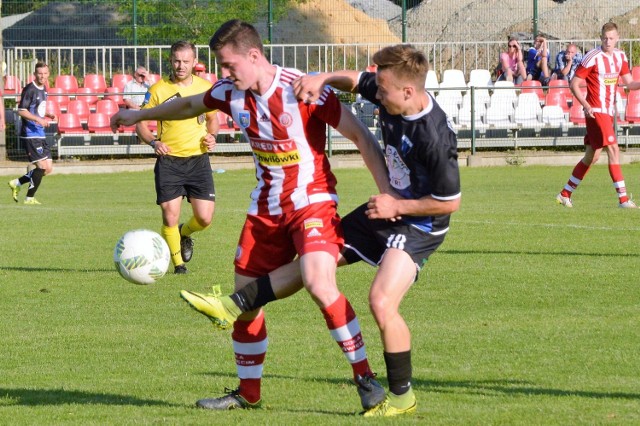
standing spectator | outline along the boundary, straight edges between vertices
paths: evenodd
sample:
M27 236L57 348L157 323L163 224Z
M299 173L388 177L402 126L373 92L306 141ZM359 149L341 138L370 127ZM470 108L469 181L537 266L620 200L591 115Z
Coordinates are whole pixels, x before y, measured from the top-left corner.
M199 77L204 78L204 74L206 74L206 66L203 64L199 62L194 66L193 72L194 70L194 74Z
M529 49L527 55L526 73L527 72L526 80L536 80L541 82L543 86L547 86L550 76L549 68L550 54L546 40L543 36L539 35L534 39L534 46Z
M591 166L597 162L603 149L607 152L609 173L618 196L619 208L637 208L636 204L628 197L619 159L619 149L614 128L615 102L618 78L631 90L640 90L640 81L633 81L625 52L616 48L619 37L617 26L614 22L608 22L601 29L601 46L588 52L578 67L570 84L571 90L575 98L583 107L586 119L585 154L573 169L572 174L564 188L556 197L556 202L566 207L573 207L571 196L583 179ZM586 83L586 98L579 88Z
M135 72L132 80L126 83L124 90L123 99L126 106L129 109L139 110L142 106L145 100L145 96L149 86L148 82L146 81L148 72L145 67L139 66Z
M514 37L510 37L508 41L508 48L507 52L502 52L500 56L500 63L497 69L497 77L496 81L509 81L517 85L521 84L526 77L526 71L523 60L523 53L518 38Z
M336 286L336 261L344 242L337 207L336 180L326 156L326 123L357 145L381 190L389 189L382 153L379 144L365 126L344 106L328 87L317 104L297 102L291 82L303 73L299 71L270 64L265 55L260 35L252 25L238 20L232 20L223 24L212 37L209 45L221 67L229 70L229 76L202 94L176 100L151 109L139 111L121 111L112 118L112 127L147 119L187 118L218 109L233 117L252 147L256 170L257 186L251 194L251 201L236 253L235 264L236 289L299 257L305 286L320 309L331 334L351 366L363 408L368 409L384 401L385 392L375 380L368 363L364 342L357 317L349 302ZM261 309L243 314L235 323L232 337L240 385L223 397L203 399L197 402L198 407L216 410L256 407L261 401L261 381L268 340L264 313Z
M144 121L137 124L136 131L140 139L152 146L158 159L154 168L157 203L161 207L163 224L160 232L169 246L176 274L188 273L185 263L191 260L193 249L192 233L203 231L210 226L214 213L215 193L211 167L208 152L214 149L219 126L216 111L190 118L172 117L159 122L157 139L149 128L148 123ZM165 103L172 103L179 99L203 92L210 88L210 83L192 74L193 68L196 62L196 48L192 43L181 41L174 43L171 47L170 61L172 68L171 76L163 79L151 86L148 91L143 109L149 109ZM193 216L185 223L179 225L182 201L185 196L191 205Z
M566 48L566 50L558 52L556 59L556 65L551 76L552 80L558 79L561 80L570 81L573 77L578 66L582 60L582 55L578 50L577 44L569 43Z
M402 300L418 277L418 273L429 257L442 243L449 228L450 215L459 208L461 197L455 132L449 126L446 115L423 88L428 67L427 60L421 52L406 44L383 48L372 57L377 66L377 73L345 71L303 77L293 83L299 98L308 101L320 100L323 84L330 84L338 90L357 92L379 107L388 168L388 180L397 194L381 194L373 196L364 204L344 217L345 247L339 264L343 265L363 260L379 267L370 289L369 304L381 334L390 392L384 403L365 411L364 416L393 416L415 412L417 404L412 388L411 333L399 310ZM219 297L182 291L183 296L195 308L216 323L232 323L239 313L256 309L269 301L286 297L301 287L300 267L293 262L251 283L230 297Z
M46 104L47 96L46 87L50 73L48 65L43 62L37 62L35 66L34 80L23 88L18 106L18 114L21 118L22 123L20 133L20 140L25 148L28 159L35 167L22 176L8 182L14 201L18 203L18 195L22 185L29 183L29 188L23 203L27 205L37 205L42 203L36 200L35 195L41 183L43 177L52 173L53 166L50 148L46 139L45 128L50 125L46 118L57 119L54 114L46 113Z

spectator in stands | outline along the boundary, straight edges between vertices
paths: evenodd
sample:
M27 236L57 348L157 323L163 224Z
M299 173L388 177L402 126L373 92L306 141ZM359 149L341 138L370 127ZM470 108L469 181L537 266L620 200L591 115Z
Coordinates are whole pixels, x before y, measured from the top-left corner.
M204 74L206 74L206 66L203 64L199 62L194 66L193 70L195 75L199 77L204 78Z
M512 36L508 40L508 48L507 52L502 52L500 56L500 63L496 70L497 77L496 81L510 81L517 85L522 83L522 82L526 77L526 71L523 60L523 53L518 38Z
M534 46L529 49L527 55L526 74L527 72L526 80L539 80L543 86L547 86L550 76L549 65L550 57L550 53L548 49L548 45L545 37L538 35L535 39Z
M45 128L50 125L46 118L56 119L55 115L46 112L46 101L47 97L46 86L49 76L49 66L43 62L37 62L35 66L34 80L23 88L18 106L18 114L21 118L22 122L20 133L20 140L26 151L28 159L35 167L22 176L8 182L14 201L18 203L18 194L23 184L30 184L23 204L30 205L42 204L36 200L35 195L41 183L43 177L52 173L53 167L51 151L46 139Z
M555 79L569 81L572 79L578 66L582 60L582 55L578 50L577 44L569 43L566 48L566 50L558 52L556 59L556 64L550 79L555 81Z
M583 107L586 119L585 154L574 168L570 178L562 190L556 197L556 202L566 207L573 207L571 196L583 179L592 165L597 162L603 149L607 152L609 173L618 197L619 208L637 208L636 204L629 198L620 164L619 151L614 127L615 103L618 79L620 78L629 90L640 90L640 81L633 80L625 52L616 48L619 37L617 26L614 22L608 22L601 28L601 45L588 52L578 67L570 84L571 90L575 98ZM586 84L586 99L580 88Z
M191 260L193 249L192 233L206 230L212 222L215 204L215 193L211 167L208 153L215 147L219 124L216 110L191 118L162 120L159 125L157 138L150 129L146 121L139 122L136 127L137 136L152 147L157 157L154 173L157 198L157 204L161 207L163 224L160 232L169 245L175 274L186 274L187 270L185 263ZM179 41L172 45L170 51L171 75L157 82L149 88L142 110L148 109L183 98L202 93L211 88L211 83L192 74L196 61L196 48L194 44L186 41ZM192 217L184 223L179 224L183 197L187 197L192 209Z
M145 67L139 65L134 74L133 79L126 84L124 88L123 100L127 108L130 109L139 110L144 103L146 94L149 87L149 85L146 80L148 72Z

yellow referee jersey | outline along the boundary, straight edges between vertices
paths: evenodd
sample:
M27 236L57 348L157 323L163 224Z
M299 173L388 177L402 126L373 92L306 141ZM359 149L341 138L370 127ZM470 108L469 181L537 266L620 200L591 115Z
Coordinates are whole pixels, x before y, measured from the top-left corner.
M206 115L202 114L196 117L180 120L167 120L158 122L158 139L170 147L171 151L170 155L178 157L186 157L198 155L207 152L207 148L201 142L203 137L207 135ZM193 75L192 85L186 86L179 86L173 83L167 76L150 87L147 96L147 101L143 109L151 108L181 97L186 97L205 92L211 88L211 82Z

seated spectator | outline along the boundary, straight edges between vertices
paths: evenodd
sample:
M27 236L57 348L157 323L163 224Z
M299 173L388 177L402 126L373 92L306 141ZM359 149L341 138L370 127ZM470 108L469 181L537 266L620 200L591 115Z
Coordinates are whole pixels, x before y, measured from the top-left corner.
M204 74L206 74L206 66L203 64L198 62L194 67L193 69L193 73L197 76L205 79Z
M550 60L550 55L546 39L542 36L538 35L535 39L534 46L530 48L527 55L526 78L528 80L537 80L541 82L543 86L547 85L550 77L550 73L548 64Z
M577 45L573 43L569 43L564 51L559 52L556 57L556 64L553 72L551 76L552 80L558 79L561 80L570 81L574 75L576 70L582 59L582 55L578 50Z
M519 40L515 37L510 37L508 41L508 48L507 52L502 52L500 56L500 63L496 70L497 77L496 81L510 81L517 85L522 83L522 82L526 77L526 73L523 61L523 55Z
M126 106L129 109L139 110L145 100L145 95L150 85L146 82L147 76L147 71L145 67L139 66L135 71L133 80L129 81L124 87L123 99Z

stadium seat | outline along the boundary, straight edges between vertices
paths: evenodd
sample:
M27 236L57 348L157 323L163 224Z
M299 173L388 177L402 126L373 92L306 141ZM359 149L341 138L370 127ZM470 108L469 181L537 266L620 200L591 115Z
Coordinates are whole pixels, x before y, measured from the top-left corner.
M521 93L518 97L518 104L515 109L514 114L514 119L515 123L524 127L540 127L541 122L542 110L537 94L533 93Z
M4 78L4 94L21 94L23 88L20 81L19 77L11 75L6 75Z
M564 94L566 98L570 98L572 94L570 90L568 82L563 80L551 80L548 84L549 88L548 89L547 94L552 93L560 92Z
M118 87L107 87L105 93L105 95L103 99L110 100L116 102L118 106L124 107L125 105L123 97L122 92Z
M83 87L92 89L93 92L100 93L104 93L107 87L105 77L100 74L85 74L83 82Z
M633 80L638 81L640 81L640 66L636 65L637 66L633 66L631 72Z
M54 84L54 88L61 88L67 93L75 93L79 86L76 77L72 75L66 75L62 74L55 77Z
M473 69L470 73L470 77L467 86L470 88L475 86L474 92L474 96L477 101L482 102L487 106L490 102L490 94L489 89L493 87L493 84L490 71L486 69ZM469 94L467 92L467 97Z
M569 114L569 120L573 125L582 126L586 124L584 111L582 105L576 102L570 107Z
M545 98L545 95L540 81L536 80L525 80L521 85L521 94L526 93L534 93L538 96L539 102L544 102Z
M550 106L560 106L564 112L569 112L569 105L566 97L564 92L560 91L552 91L550 90L547 94L545 98L545 106L549 105Z
M464 93L466 93L467 84L463 73L461 70L453 69L449 69L444 71L442 80L439 86L438 96L442 95L446 90L448 96L454 96L458 101L457 103L459 107L462 102L462 97Z
M629 123L640 124L640 98L636 98L632 99L630 96L627 103L625 113L625 120ZM632 93L634 92L629 92Z
M498 81L494 83L494 88L493 92L491 96L490 104L493 105L508 104L508 107L513 108L517 102L517 93L513 82L505 81Z
M70 99L66 92L63 88L52 87L47 90L47 103L52 102L58 104L59 108L62 112L66 111Z
M471 127L472 116L471 113L471 98L470 94L466 94L468 95L464 96L462 105L458 113L458 125L466 127ZM480 127L484 125L483 119L486 115L486 106L484 102L475 98L474 117L474 124L476 127Z
M485 121L488 126L500 128L502 127L511 128L514 124L511 119L514 113L514 109L511 103L495 103L492 98L492 104L487 108Z
M82 99L70 100L67 106L67 112L73 114L78 117L81 122L86 122L90 113L90 109L88 104Z
M101 99L96 104L96 113L105 113L110 117L119 111L119 105L114 100L108 99Z
M109 87L114 87L119 89L120 92L124 92L124 88L125 86L128 82L133 80L132 76L128 74L113 74L111 80L111 86Z
M83 128L81 122L79 118L76 114L72 113L63 113L59 115L58 126L58 133L88 133L88 131Z
M544 124L555 127L562 126L567 124L564 111L560 106L556 105L545 105L542 109L542 120Z
M372 64L368 66L367 65L366 70L368 72L376 72L377 70L377 66L376 64Z
M451 120L453 122L457 124L458 120L459 109L462 103L462 96L459 91L455 90L444 90L439 92L435 99L437 103L443 110Z
M55 102L51 102L48 100L45 107L45 112L48 114L52 114L56 116L56 119L52 119L48 117L45 117L46 121L52 122L56 122L58 121L58 117L60 116L62 112L60 108L59 103Z
M77 95L75 99L82 100L88 104L91 110L95 110L95 105L99 99L99 98L95 91L91 88L81 87L76 90Z
M87 126L89 132L94 133L112 133L110 126L110 118L108 114L101 112L95 112L88 115Z
M425 84L425 88L434 98L439 88L439 82L437 76L437 75L434 70L429 70L426 77Z
M230 116L218 110L217 114L219 123L219 129L220 129L219 133L224 134L234 134L236 129L232 120Z
M213 84L215 84L216 83L218 79L215 73L204 73L202 76L204 79L209 81Z

